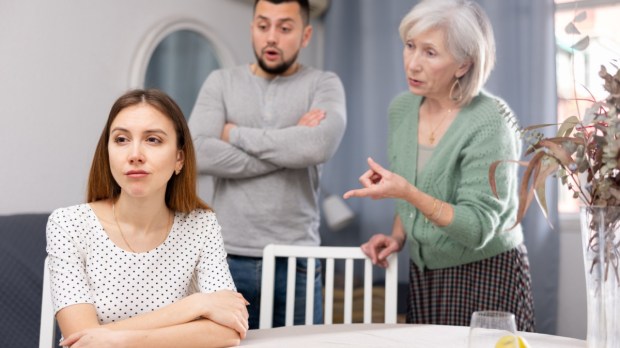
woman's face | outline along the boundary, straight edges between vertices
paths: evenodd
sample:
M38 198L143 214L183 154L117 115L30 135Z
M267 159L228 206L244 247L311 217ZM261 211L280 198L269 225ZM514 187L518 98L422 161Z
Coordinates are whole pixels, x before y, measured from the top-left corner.
M116 117L111 126L108 148L111 171L114 178L121 188L121 195L126 194L136 198L149 197L160 197L164 200L167 183L176 170L180 170L183 164L183 152L177 149L177 138L174 126L171 120L155 108L145 103L141 103L123 109Z
M461 64L456 61L452 54L448 51L443 31L440 29L431 29L422 33L415 37L409 38L405 43L403 53L404 67L408 82L409 89L412 93L434 99L445 99L449 97L450 89L454 82L455 78L463 76L467 71L469 64Z

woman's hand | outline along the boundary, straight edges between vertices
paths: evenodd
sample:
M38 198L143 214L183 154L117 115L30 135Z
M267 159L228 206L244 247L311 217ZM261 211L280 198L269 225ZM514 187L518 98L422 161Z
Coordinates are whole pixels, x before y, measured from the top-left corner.
M246 307L249 303L240 293L229 290L222 290L211 293L206 293L194 294L199 297L203 308L201 316L219 324L230 328L238 332L241 338L245 338L247 331L249 327L248 320L249 315Z
M71 348L82 348L86 347L105 348L109 347L112 348L121 347L125 346L125 339L128 333L124 331L115 331L104 328L92 328L77 332L64 339L60 344L60 346L67 346Z
M365 243L361 245L362 251L371 259L372 263L386 269L388 266L387 257L393 253L401 250L404 243L404 240L399 241L398 239L392 236L388 236L383 234L375 234Z
M351 197L371 197L372 199L395 198L406 199L410 192L416 190L414 186L409 183L406 179L384 168L372 160L372 158L368 158L368 164L370 168L358 179L364 188L362 189L350 190L343 195L343 198L347 199Z

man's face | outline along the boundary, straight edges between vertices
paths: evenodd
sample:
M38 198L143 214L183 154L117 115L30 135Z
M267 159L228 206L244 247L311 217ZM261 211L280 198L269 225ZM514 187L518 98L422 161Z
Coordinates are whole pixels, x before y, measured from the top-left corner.
M274 4L267 1L259 1L256 6L253 20L251 24L252 41L255 55L260 69L269 75L286 75L294 72L294 64L301 48L307 46L313 29L310 25L304 27L298 2L287 2L279 4Z

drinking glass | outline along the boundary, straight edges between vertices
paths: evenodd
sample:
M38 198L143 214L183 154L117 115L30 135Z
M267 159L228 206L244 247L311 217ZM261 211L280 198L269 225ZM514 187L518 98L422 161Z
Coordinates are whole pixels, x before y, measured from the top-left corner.
M517 348L518 344L516 332L516 327L514 314L508 312L494 311L477 311L472 314L470 326L469 341L468 348Z

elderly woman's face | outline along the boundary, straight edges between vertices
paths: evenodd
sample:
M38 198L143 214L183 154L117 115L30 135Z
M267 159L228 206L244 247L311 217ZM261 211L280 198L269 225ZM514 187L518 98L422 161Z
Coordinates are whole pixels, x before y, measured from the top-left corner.
M431 29L407 40L404 47L403 53L404 67L406 74L410 91L415 94L424 96L428 98L441 99L448 98L451 86L455 79L465 74L469 66L468 64L459 64L447 48L443 31L439 29Z

